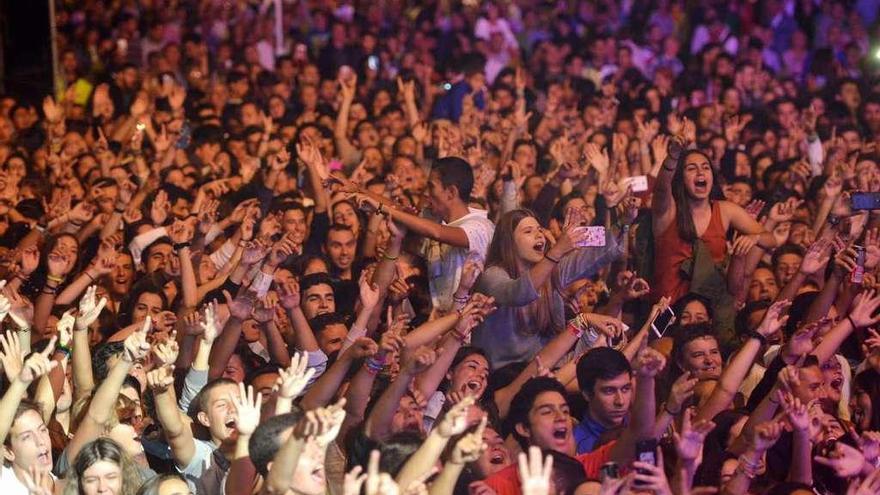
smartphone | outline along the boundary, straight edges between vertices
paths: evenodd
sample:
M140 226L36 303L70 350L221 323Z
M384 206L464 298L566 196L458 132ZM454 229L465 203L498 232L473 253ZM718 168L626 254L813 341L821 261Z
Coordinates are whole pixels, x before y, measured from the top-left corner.
M633 193L639 193L648 191L648 180L646 175L640 175L623 179L622 186L624 189L629 186Z
M851 206L852 210L873 210L880 209L880 193L874 192L856 192L851 194Z
M674 312L671 308L667 307L654 321L651 326L652 330L658 338L662 338L668 328L672 323L675 316Z
M379 59L376 55L372 55L368 57L367 64L369 69L374 71L378 70L379 66Z
M657 443L656 439L650 439L637 442L636 447L636 459L640 462L650 464L656 466L657 462L656 455ZM641 474L651 474L643 470L636 470ZM640 484L638 481L636 485Z
M605 228L602 226L588 226L584 227L575 227L575 231L579 233L586 231L586 237L581 241L575 242L575 247L579 248L588 247L604 247L606 244L606 237Z

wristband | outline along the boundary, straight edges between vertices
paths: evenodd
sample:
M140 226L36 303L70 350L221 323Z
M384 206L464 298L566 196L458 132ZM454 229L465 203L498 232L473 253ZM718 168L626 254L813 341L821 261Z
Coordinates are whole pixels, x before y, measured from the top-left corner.
M48 281L53 282L60 284L64 281L64 278L51 275L47 275L46 278Z
M174 243L172 248L176 251L178 251L185 248L189 248L192 244L189 242L184 242L180 243Z
M767 343L767 338L759 333L755 331L751 331L747 333L748 338L753 338L759 341L762 346L765 346Z
M460 343L464 344L466 343L468 339L468 335L465 334L461 332L456 328L454 328L451 332L454 338L460 342Z
M385 358L384 354L376 354L378 355L369 358L365 363L368 372L374 375L381 371L384 367L385 363Z
M87 271L82 272L93 282L95 281L95 277L91 276Z
M664 403L663 408L666 413L672 416L675 416L679 414L680 412L681 411L676 412L672 412L668 407L668 403Z
M852 319L850 315L847 315L846 318L850 323L852 326L854 330L859 328Z
M65 345L57 344L56 347L55 352L59 352L64 354L68 357L72 356L71 355L71 349L67 346L63 346Z
M122 214L125 212L125 208L114 208L114 212Z
M547 253L544 256L545 258L555 264L557 264L561 261L558 259L554 258Z
M386 253L383 253L382 257L384 260L391 261L397 261L399 257L400 256L390 256Z

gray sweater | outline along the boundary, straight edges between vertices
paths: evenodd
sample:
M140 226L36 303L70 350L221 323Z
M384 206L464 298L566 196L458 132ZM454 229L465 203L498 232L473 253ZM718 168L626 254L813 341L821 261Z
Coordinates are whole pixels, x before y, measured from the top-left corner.
M496 369L511 363L531 360L553 336L541 337L530 321L527 329L519 328L517 314L520 307L527 305L538 298L539 294L527 273L513 279L504 269L494 265L485 271L476 283L475 291L494 297L497 308L473 333L472 344L483 349L487 354L492 368ZM606 246L575 249L562 258L554 273L558 275L561 289L577 280L597 273L599 269L617 259L622 253L622 248L610 231L606 235ZM558 331L565 327L565 302L560 291L553 291L550 299L552 324Z

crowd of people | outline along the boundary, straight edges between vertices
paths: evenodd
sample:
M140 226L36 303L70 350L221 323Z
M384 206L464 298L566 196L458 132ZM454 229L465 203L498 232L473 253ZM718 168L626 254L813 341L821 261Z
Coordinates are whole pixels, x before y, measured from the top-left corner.
M0 93L0 439L3 445L0 490L7 495L182 494L352 495L823 494L880 495L880 65L871 49L880 13L879 0L559 0L420 1L292 0L57 1L59 85L41 101Z

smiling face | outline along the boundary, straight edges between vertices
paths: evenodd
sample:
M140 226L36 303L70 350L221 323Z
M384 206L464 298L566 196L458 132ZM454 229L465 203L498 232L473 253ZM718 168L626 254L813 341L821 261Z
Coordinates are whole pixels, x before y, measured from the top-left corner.
M713 185L713 179L711 165L706 157L701 153L690 153L685 156L683 174L684 185L690 198L699 200L708 199Z
M424 411L410 395L406 395L401 400L400 405L392 418L391 427L392 433L397 433L403 431L423 432L423 427Z
M765 268L758 268L753 273L752 279L749 286L748 293L748 301L753 302L763 300L771 301L775 299L779 292L779 288L774 275L771 271Z
M844 383L844 378L841 363L834 355L820 366L823 377L823 382L827 398L836 403L840 401L842 394L842 390Z
M335 312L335 298L333 288L325 284L317 284L308 288L304 293L302 299L302 310L307 319L311 319L319 315Z
M568 455L573 455L575 448L572 432L572 420L566 399L556 391L545 391L537 396L528 414L528 424L517 423L516 429L519 434L529 440L529 444L540 448L553 450Z
M128 253L121 252L116 255L116 261L112 272L111 289L113 293L119 295L126 294L131 288L135 273L132 257Z
M544 250L546 246L546 239L537 221L534 217L525 217L519 223L514 230L514 243L517 255L520 260L528 264L535 264L541 261L544 256Z
M485 357L479 354L474 353L463 359L447 376L450 381L450 391L455 391L465 394L473 395L477 397L481 397L486 388L489 371L489 364Z
M33 465L49 471L53 465L50 436L48 429L39 413L35 410L27 410L14 420L8 435L8 445L4 445L4 456L6 460L25 472Z
M683 363L680 363L683 370L691 372L693 376L699 380L714 380L720 377L722 369L722 359L718 344L715 338L710 336L701 336L685 344L682 354Z

